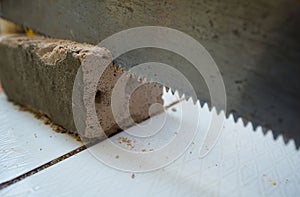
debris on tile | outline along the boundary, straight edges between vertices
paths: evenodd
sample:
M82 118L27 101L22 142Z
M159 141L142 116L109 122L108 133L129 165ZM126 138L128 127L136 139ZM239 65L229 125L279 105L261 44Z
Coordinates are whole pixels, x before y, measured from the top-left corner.
M125 137L120 137L118 138L119 140L120 145L121 144L125 144L126 145L132 149L134 148L134 147L131 142L133 142L131 140Z

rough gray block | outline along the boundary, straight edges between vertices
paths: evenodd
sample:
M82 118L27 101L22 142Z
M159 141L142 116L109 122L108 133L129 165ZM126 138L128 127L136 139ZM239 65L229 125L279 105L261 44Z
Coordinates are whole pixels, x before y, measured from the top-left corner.
M22 105L46 115L56 124L61 126L72 132L76 132L72 111L72 93L74 81L78 70L87 57L93 55L101 61L110 56L110 52L103 48L96 47L92 45L78 43L70 41L45 38L37 36L33 37L19 36L7 36L0 39L0 77L3 88L9 99L18 104ZM104 72L97 85L97 92L91 92L91 95L95 95L93 102L95 102L97 117L102 127L108 136L115 133L119 128L114 119L110 105L111 101L111 96L114 85L121 75L123 71L110 64ZM135 91L130 100L130 112L131 116L137 123L149 117L148 110L153 103L158 103L162 104L162 89L152 83L143 84L143 85ZM87 114L81 125L85 131L84 136L89 137L98 137L102 135L99 131L93 131L91 125L88 121L89 116ZM84 80L83 83L89 80L89 75L86 75ZM129 117L124 117L125 122ZM135 81L137 79L130 79Z

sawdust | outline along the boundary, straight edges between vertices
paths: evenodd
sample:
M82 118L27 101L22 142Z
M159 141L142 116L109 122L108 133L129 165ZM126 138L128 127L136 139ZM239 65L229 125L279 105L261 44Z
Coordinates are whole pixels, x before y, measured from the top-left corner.
M125 137L120 137L118 138L120 142L130 144L131 146L131 140Z
M166 110L177 104L182 101L184 101L184 98L180 99L179 99L164 107L165 111ZM172 110L173 112L173 109Z
M32 108L18 104L12 101L9 102L11 102L16 106L18 107L20 111L29 112L34 115L34 117L42 121L45 125L49 125L52 129L53 130L58 133L68 134L69 135L78 141L81 142L81 138L80 138L79 134L75 133L76 132L69 131L61 126L52 122L50 118L47 115L32 109ZM37 136L38 135L34 134L34 137L37 138Z
M144 149L142 149L141 152L153 152L155 150L153 149L148 149L150 150Z
M118 139L120 144L125 144L132 149L135 147L130 143L133 142L129 139L125 137L119 137Z

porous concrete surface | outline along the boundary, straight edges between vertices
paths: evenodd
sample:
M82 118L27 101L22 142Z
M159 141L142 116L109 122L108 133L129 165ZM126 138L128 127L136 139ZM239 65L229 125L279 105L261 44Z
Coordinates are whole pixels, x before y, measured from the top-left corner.
M63 127L70 131L75 132L77 131L73 118L72 109L72 93L74 81L78 70L87 57L92 54L99 58L105 58L110 57L109 51L103 48L96 47L92 45L73 42L74 41L52 39L39 36L29 37L21 35L10 36L2 37L0 41L0 53L2 58L0 60L0 77L3 89L7 95L9 100L27 107L48 116L54 123ZM114 119L112 114L110 98L114 84L122 74L124 72L111 64L105 70L98 83L97 90L94 94L97 97L94 99L97 115L101 125L108 135L115 133L119 128ZM130 99L130 114L137 123L149 117L148 110L152 103L163 103L161 96L162 92L161 88L152 83L146 83L136 90ZM84 127L88 127L87 120L83 121ZM90 116L83 116L88 119ZM88 74L84 79L88 79ZM130 117L124 117L125 120ZM101 67L105 65L97 65Z

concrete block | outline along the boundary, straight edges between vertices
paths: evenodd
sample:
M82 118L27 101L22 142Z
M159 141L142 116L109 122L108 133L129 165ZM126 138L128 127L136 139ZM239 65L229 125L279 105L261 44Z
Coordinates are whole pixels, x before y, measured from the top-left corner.
M21 35L2 37L0 43L0 77L3 89L7 95L9 100L35 111L46 115L56 124L72 132L77 132L72 113L72 93L74 81L78 70L84 61L91 55L92 55L104 62L106 57L111 57L109 51L106 49L87 44L77 43L72 41L52 39L39 36L28 37ZM120 129L113 116L111 106L111 96L114 85L123 73L123 69L118 69L111 63L105 70L97 85L96 91L87 94L94 95L93 105L95 103L97 117L101 126L108 136L114 133ZM148 109L154 103L163 103L162 97L162 89L153 83L144 83L131 95L129 108L131 116L135 122L141 122L149 117ZM81 126L85 137L102 137L103 133L93 130L93 123L89 122L90 115L87 112L83 117ZM83 70L84 76L82 79L85 85L89 79L89 74ZM142 83L132 78L131 80L137 83ZM129 117L123 117L125 122ZM86 103L83 105L91 105L91 103Z

